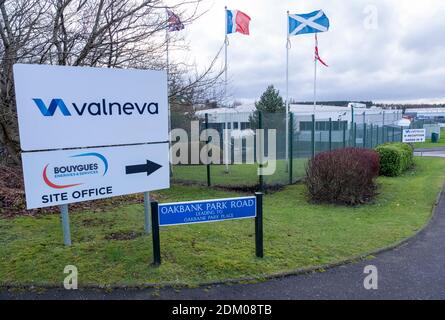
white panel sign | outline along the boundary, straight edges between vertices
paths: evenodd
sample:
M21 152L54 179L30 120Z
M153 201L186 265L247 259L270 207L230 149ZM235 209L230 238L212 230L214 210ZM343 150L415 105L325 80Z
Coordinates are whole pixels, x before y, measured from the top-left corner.
M22 154L26 193L27 209L33 209L54 206L124 195L166 189L170 187L170 174L168 157L169 151L168 143L157 144L99 148L53 151L26 153Z
M21 146L23 151L29 151L130 144L163 142L168 141L168 118L167 77L165 71L127 70L99 68L51 66L45 65L15 65L14 69L17 109L19 122Z
M403 131L403 142L406 143L414 143L425 142L426 140L426 130L424 129L406 129L404 130Z

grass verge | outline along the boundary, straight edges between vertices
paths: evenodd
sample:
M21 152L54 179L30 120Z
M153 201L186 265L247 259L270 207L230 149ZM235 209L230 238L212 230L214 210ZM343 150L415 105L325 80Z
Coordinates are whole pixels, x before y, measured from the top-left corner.
M445 147L445 128L442 128L441 131L441 135L440 139L438 143L432 143L431 141L431 137L430 139L426 139L426 142L424 143L415 143L414 145L415 149L425 149L438 148Z
M226 167L223 165L211 165L211 181L213 186L220 186L229 187L233 186L240 187L248 187L255 186L259 183L258 178L258 165L254 164L243 164L239 165L229 165L229 173L226 173ZM194 166L190 165L182 165L173 167L173 181L182 182L206 184L207 182L207 175L206 166L202 165L198 165ZM289 174L287 170L287 163L283 160L278 160L276 163L276 167L275 174L270 176L265 176L265 183L269 185L287 185L289 182ZM309 159L299 158L297 159L293 159L293 181L305 176L305 166L308 160Z
M263 277L271 274L336 262L390 245L411 235L423 227L431 215L432 207L445 179L445 160L433 158L416 158L416 169L398 178L379 178L380 194L374 203L356 208L309 204L306 199L304 185L289 186L282 191L265 196L265 259L256 259L254 252L254 222L246 220L165 228L161 232L161 246L163 265L158 268L151 267L152 253L151 237L143 235L143 211L141 205L128 205L101 213L83 212L72 215L72 233L74 245L70 248L63 248L60 219L57 215L0 219L0 285L62 285L64 277L63 271L66 265L76 265L79 271L79 285L125 285L134 286L146 284L196 285L207 282L246 277ZM159 194L161 202L228 197L237 194L200 187L176 186Z

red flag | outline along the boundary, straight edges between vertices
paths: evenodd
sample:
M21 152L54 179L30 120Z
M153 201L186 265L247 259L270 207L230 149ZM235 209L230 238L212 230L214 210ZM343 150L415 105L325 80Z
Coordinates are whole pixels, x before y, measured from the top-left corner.
M318 40L317 33L315 33L315 39L316 43L315 48L315 59L317 60L324 65L324 66L329 67L321 58L319 55L318 44Z
M177 15L171 11L172 10L167 9L168 19L168 31L171 32L180 31L184 29L185 28L178 15Z

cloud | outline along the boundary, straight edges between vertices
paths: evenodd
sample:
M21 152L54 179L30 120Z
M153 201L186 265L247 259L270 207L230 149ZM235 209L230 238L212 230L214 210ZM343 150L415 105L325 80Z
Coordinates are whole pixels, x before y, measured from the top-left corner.
M255 101L269 84L274 84L285 95L286 48L286 10L300 14L322 8L331 19L331 31L319 35L320 54L330 67L320 67L318 77L319 100L400 100L445 101L445 69L442 65L445 54L445 46L441 34L445 28L445 2L441 0L424 0L420 2L393 0L316 0L310 1L260 0L226 0L228 8L241 10L252 16L251 36L230 35L229 60L230 93L233 99ZM211 60L224 41L224 2L219 0L208 1L211 8L207 14L188 28L186 35L191 50L187 55L195 58L203 68ZM297 100L311 100L313 96L313 35L292 37L292 48L290 52L290 96ZM369 29L367 22L377 17L377 29ZM223 64L223 55L218 63ZM375 7L377 15L373 15ZM177 59L183 58L178 54Z

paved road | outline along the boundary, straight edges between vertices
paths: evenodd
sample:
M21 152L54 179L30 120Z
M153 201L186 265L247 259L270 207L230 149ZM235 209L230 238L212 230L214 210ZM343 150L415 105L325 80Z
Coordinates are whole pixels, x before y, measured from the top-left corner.
M414 150L417 151L426 152L435 151L444 151L445 153L445 147L435 147L433 148L418 148Z
M445 148L443 147L437 147L439 148L423 149L416 149L415 151L415 155L417 156L436 157L444 157L445 159Z
M223 285L206 288L188 289L177 291L173 289L119 290L107 293L96 291L80 291L74 292L51 290L37 294L28 292L17 293L5 292L0 292L0 299L183 299L187 300L214 299L325 299L445 299L445 193L443 193L437 209L437 213L428 227L414 239L398 249L381 254L377 258L328 270L327 272L296 276L273 280L263 283L244 285ZM365 277L364 268L369 265L377 267L379 279L378 284L378 290L365 290L363 283Z
M428 152L416 151L415 154L416 156L429 157L438 157L445 158L445 150L441 151L426 151Z

